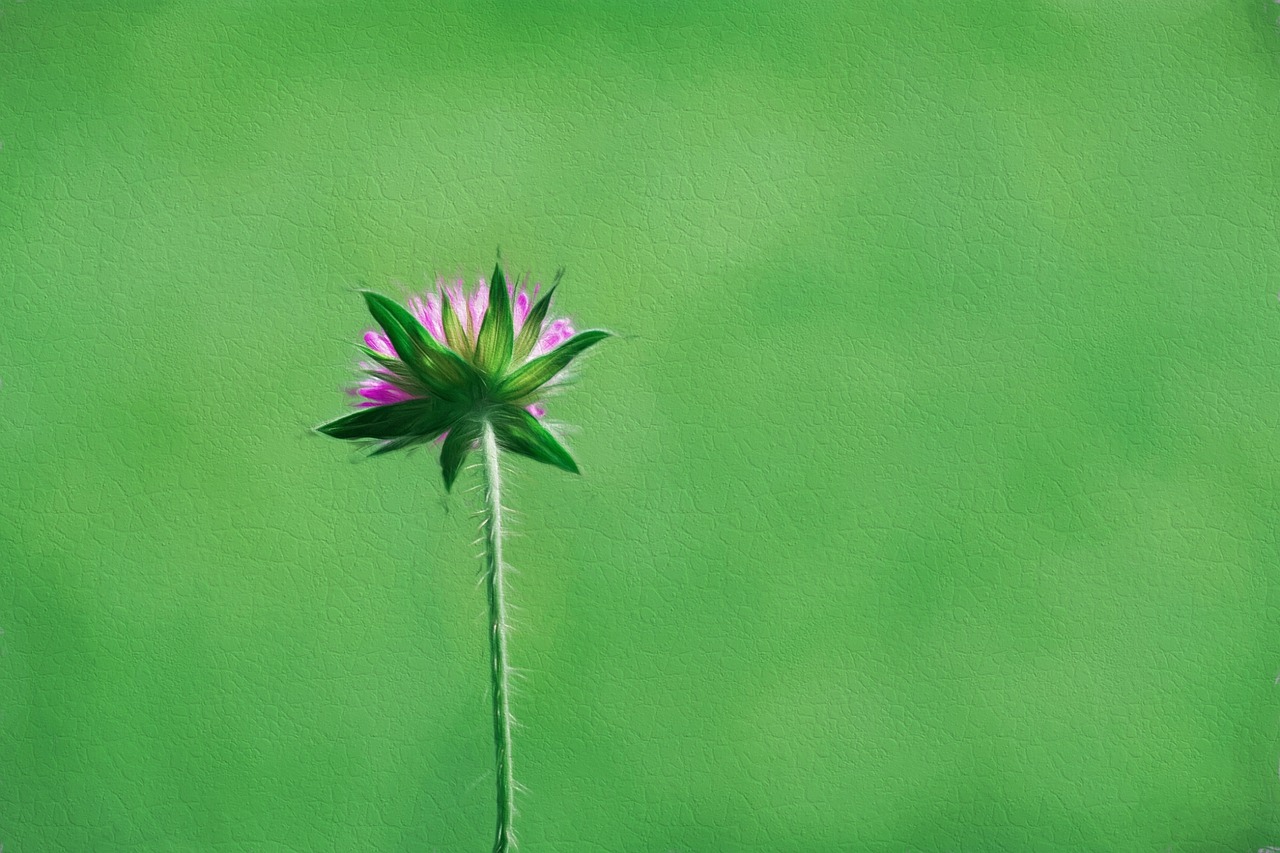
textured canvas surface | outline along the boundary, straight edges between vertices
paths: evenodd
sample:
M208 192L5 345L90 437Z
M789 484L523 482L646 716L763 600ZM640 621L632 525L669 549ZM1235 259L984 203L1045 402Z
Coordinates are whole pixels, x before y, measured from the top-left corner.
M519 534L512 539L516 739L522 850L671 853L878 851L1251 851L1280 842L1280 606L1275 591L1280 357L1276 150L1280 134L1280 7L1265 2L699 3L72 3L0 0L0 843L5 851L487 851L493 811L483 600L470 493L445 494L431 454L365 460L309 428L343 412L365 314L357 283L400 296L443 274L485 275L495 253L544 280L566 265L559 306L583 323L615 330L550 414L570 425L581 478L518 459L507 487Z

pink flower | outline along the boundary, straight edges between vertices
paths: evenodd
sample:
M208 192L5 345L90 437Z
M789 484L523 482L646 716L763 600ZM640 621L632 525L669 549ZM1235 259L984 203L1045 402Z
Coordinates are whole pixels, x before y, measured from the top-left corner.
M490 286L483 281L469 294L461 281L409 299L408 307L377 293L363 291L367 307L381 328L365 332L361 368L367 377L350 392L360 399L354 412L318 427L317 431L338 439L375 442L374 456L442 439L441 464L446 489L451 487L466 456L474 449L482 434L489 435L504 449L577 474L577 465L556 436L538 421L547 413L541 403L547 391L576 357L610 335L601 329L576 332L567 317L548 318L554 286L540 294L541 286L508 286L499 265Z
M436 290L410 297L407 303L409 310L435 341L444 346L450 346L443 324L442 300L448 299L466 337L459 354L465 356L468 350L474 350L476 339L488 307L489 285L482 277L473 291L467 293L462 278L448 285L442 278L437 280ZM363 399L355 405L364 408L390 404L427 395L410 393L390 380L368 375L351 393ZM569 318L546 316L535 343L524 358L511 364L512 368L550 352L576 334ZM514 337L518 340L543 285L535 283L529 291L527 275L524 283L507 285L511 305ZM380 355L393 359L398 357L386 333L377 329L364 332L363 340L366 346ZM374 362L362 361L359 367L369 373L390 376L389 372ZM543 418L547 410L539 403L531 403L524 408L536 417Z

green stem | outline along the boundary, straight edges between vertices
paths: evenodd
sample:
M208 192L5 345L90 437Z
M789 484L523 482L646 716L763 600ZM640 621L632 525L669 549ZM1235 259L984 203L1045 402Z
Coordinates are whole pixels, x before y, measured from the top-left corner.
M484 471L484 496L485 564L490 623L491 674L494 722L495 756L497 776L497 826L494 853L507 853L514 845L512 822L514 811L514 790L509 701L508 697L509 677L506 655L507 627L503 582L501 480L497 442L492 425L486 422L481 435Z

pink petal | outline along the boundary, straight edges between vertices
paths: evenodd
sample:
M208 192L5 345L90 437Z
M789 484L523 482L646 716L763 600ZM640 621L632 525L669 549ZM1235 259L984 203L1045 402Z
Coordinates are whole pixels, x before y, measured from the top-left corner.
M425 297L425 303L423 307L423 314L421 321L431 336L442 345L446 343L442 322L442 310L438 294L433 292L428 292Z
M522 288L514 298L513 310L514 328L514 333L518 335L528 314L530 306L530 301L528 293Z
M542 337L534 348L530 356L535 357L551 351L572 336L574 332L569 320L565 318L558 318L548 326Z
M375 384L360 387L355 391L358 395L372 401L376 404L383 405L413 399L412 395L393 385L375 380Z
M408 307L410 311L419 322L425 324L426 318L426 306L421 298L417 296L413 296L408 299Z
M391 357L397 357L389 339L384 333L376 331L365 332L364 338L365 344L370 348L383 355Z
M487 307L489 286L482 278L479 285L472 295L469 304L469 311L472 321L472 329L474 334L478 335Z
M468 337L474 339L474 333L470 326L469 311L463 309L467 304L462 279L444 292L450 300L451 306L455 315L458 319Z
M443 330L441 325L438 305L432 305L432 295L428 294L425 301L417 296L410 297L407 304L410 312L437 342L443 342Z

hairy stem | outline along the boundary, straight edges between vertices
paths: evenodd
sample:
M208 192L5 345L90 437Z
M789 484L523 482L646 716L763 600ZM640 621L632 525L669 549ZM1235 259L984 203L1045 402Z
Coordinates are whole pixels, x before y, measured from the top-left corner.
M507 627L503 580L501 481L498 446L492 425L486 422L482 435L484 479L485 572L490 621L491 678L494 724L495 756L497 779L497 826L494 853L506 853L514 847L512 824L514 809L514 791L509 700L509 677L507 661Z

